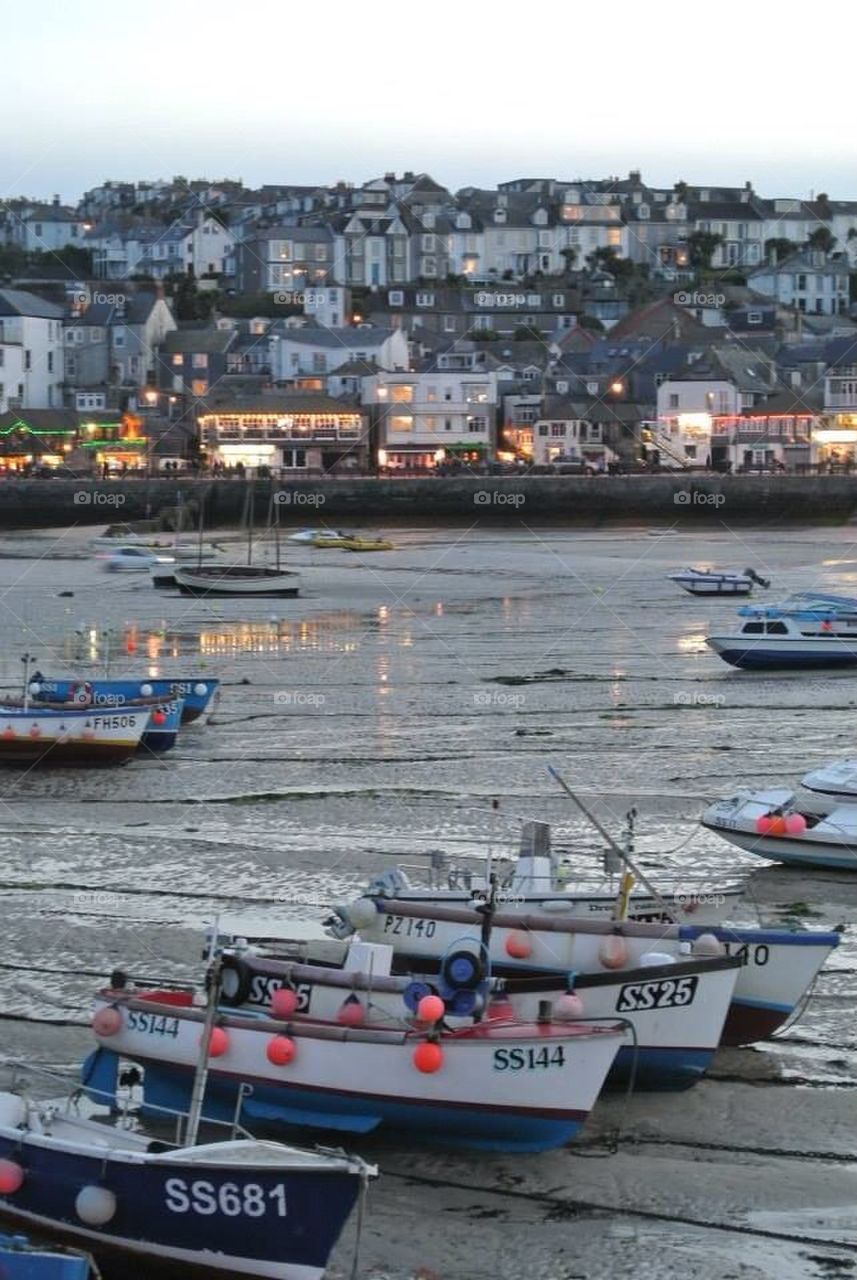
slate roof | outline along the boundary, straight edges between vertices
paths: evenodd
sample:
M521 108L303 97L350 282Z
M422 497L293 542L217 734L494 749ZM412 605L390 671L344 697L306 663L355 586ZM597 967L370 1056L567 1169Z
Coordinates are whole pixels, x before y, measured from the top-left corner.
M0 316L17 316L52 319L62 319L64 313L62 308L35 295L21 290L9 289L0 289Z
M302 326L286 326L276 322L270 331L278 333L282 340L302 345L332 348L375 347L380 346L393 335L395 330L374 326L363 328L348 326L339 328L306 325Z
M236 338L236 330L230 330L205 328L193 330L189 329L177 329L167 334L161 346L162 355L197 353L220 354L229 350Z

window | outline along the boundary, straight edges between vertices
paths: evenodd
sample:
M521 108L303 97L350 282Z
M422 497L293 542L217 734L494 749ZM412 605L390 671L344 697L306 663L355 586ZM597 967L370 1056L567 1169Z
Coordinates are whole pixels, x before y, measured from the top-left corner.
M327 358L325 352L314 352L312 356L312 372L327 372Z
M390 306L403 306L404 302L404 293L400 290L394 290L388 292L388 301Z
M569 384L566 380L562 380L556 382L556 389L559 394L568 394Z
M121 332L115 332L113 336L113 344L115 348L125 348L125 333L120 331Z
M25 371L30 371L32 367L32 358L30 349L25 349L24 354L24 367Z
M547 437L549 433L549 424L545 423L539 423L538 426L538 433L540 437Z
M434 293L428 292L417 292L416 297L416 305L419 307L430 307L434 306L435 297Z
M444 317L444 332L454 333L456 330L456 318L452 315L448 315Z
M327 260L327 246L323 244L319 244L315 246L315 258L316 262L323 262Z
M283 466L292 469L302 468L306 466L306 451L302 449L288 450L290 449L283 449Z
M388 427L390 432L397 433L408 433L412 431L413 427L413 419L411 415L391 415L388 419Z
M435 257L426 257L423 261L423 274L427 276L435 276L437 273L437 265Z
M47 359L47 369L49 373L53 371L53 352L48 352Z
M757 311L752 311L747 313L747 323L755 325L757 324L761 324L763 319L762 313Z
M550 425L550 433L552 437L564 437L566 434L566 424L562 422L552 422Z
M423 234L421 238L421 248L424 253L433 253L435 250L435 235L427 235Z
M389 388L390 396L390 400L395 403L410 403L413 399L413 387L410 385L393 385Z
M65 366L67 378L72 378L76 377L77 373L76 361L75 357L70 355L66 357ZM0 398L2 398L1 392L0 394Z
M173 366L181 367L183 364L184 358L181 353L174 353L171 358L171 362Z
M554 294L552 299L554 307L561 308L564 304L564 295L560 293L558 294Z
M676 393L670 393L668 399L668 407L676 410L679 406L679 395Z
M194 353L192 359L192 367L195 369L208 369L208 357L206 353Z
M194 396L201 397L207 394L208 390L208 382L204 379L193 379L191 385L191 391Z

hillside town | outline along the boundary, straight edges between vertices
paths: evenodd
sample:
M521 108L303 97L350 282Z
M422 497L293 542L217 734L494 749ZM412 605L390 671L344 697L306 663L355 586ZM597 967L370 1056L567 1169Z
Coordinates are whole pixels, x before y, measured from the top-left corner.
M13 198L0 207L0 474L149 475L164 471L234 475L444 475L463 469L600 475L664 469L807 473L851 470L857 461L857 203L819 194L805 200L763 196L752 187L650 186L636 170L624 178L566 181L532 177L451 192L426 173L390 173L362 184L245 186L238 180L109 181L86 192L76 205Z

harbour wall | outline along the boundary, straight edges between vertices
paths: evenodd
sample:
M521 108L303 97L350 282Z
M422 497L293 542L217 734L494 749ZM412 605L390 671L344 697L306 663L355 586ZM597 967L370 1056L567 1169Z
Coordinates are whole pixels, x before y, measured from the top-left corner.
M302 526L346 524L377 525L434 521L468 525L474 522L513 526L547 523L590 526L605 523L656 523L663 526L846 522L857 516L857 476L733 476L706 474L680 475L665 474L621 477L547 476L467 476L428 478L302 478L273 482L281 524ZM0 483L0 529L51 528L70 525L102 525L151 520L166 524L180 501L192 515L203 505L206 529L235 524L242 518L248 484L253 485L257 528L265 524L271 496L270 480L160 478L119 480L5 479Z

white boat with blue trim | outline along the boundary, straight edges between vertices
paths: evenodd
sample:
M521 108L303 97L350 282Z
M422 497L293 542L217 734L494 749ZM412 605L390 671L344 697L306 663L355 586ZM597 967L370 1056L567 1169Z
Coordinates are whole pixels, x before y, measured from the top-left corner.
M839 803L805 797L801 799L792 791L783 787L752 791L744 789L709 806L702 815L701 824L735 846L765 859L790 865L824 867L857 871L857 804Z
M765 588L770 587L770 582L756 574L754 570L748 568L741 572L694 568L690 567L667 575L669 581L673 581L688 593L697 596L732 597L750 595L755 585Z
M805 774L801 780L801 785L807 789L831 799L857 804L857 760L851 759L827 764Z
M857 664L857 601L850 598L802 592L775 606L745 606L737 611L742 623L731 633L709 635L705 643L726 662L739 668L824 667Z

